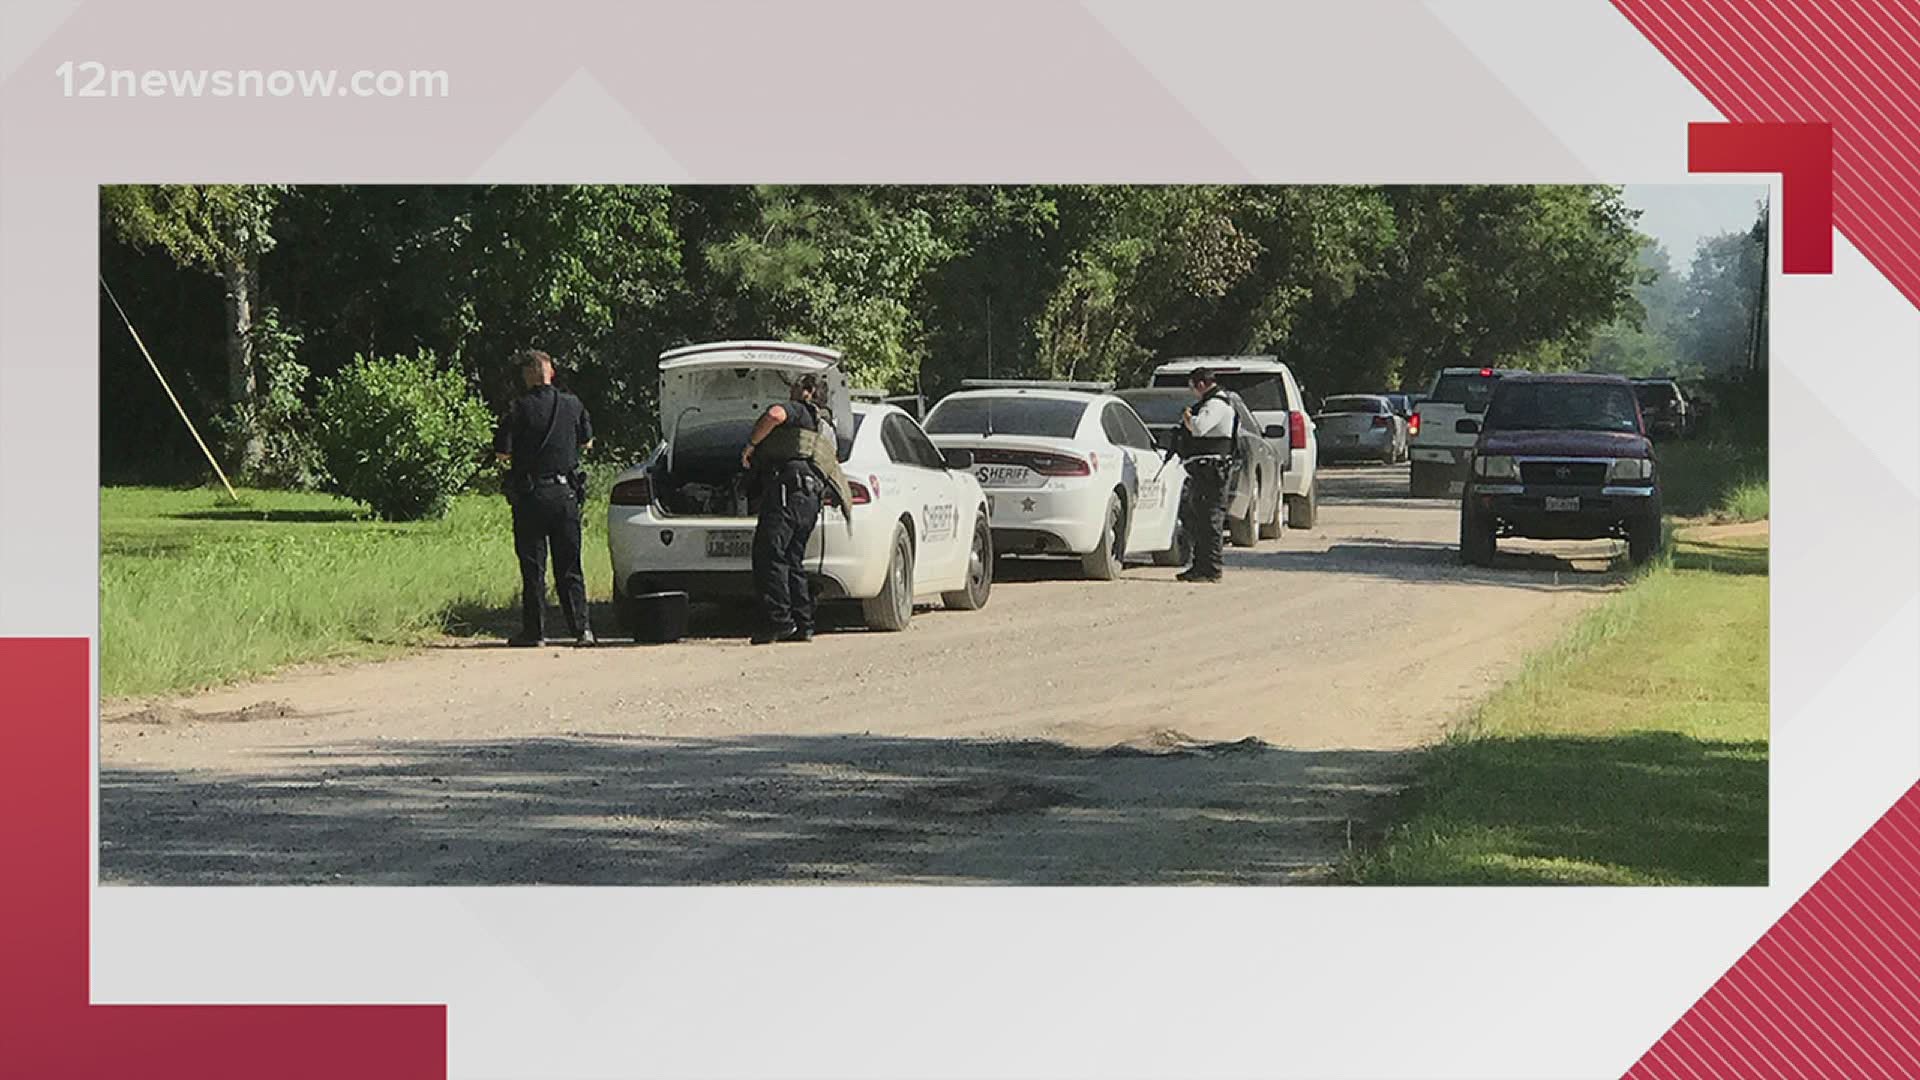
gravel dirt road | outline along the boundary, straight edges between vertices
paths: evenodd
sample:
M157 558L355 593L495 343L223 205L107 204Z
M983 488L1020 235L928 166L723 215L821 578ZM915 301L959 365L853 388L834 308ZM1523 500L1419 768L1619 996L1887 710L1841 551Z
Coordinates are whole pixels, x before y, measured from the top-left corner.
M1081 582L1067 563L1007 563L983 612L921 611L906 634L824 633L813 645L748 646L742 631L647 648L509 650L492 641L456 641L390 662L306 670L171 701L108 705L101 720L101 876L106 883L613 884L829 881L961 883L1270 883L1314 879L1377 821L1412 757L1624 575L1624 556L1613 543L1507 544L1492 571L1458 566L1453 504L1405 499L1405 468L1325 469L1320 527L1228 553L1224 585L1182 586L1168 569L1133 567L1118 583Z

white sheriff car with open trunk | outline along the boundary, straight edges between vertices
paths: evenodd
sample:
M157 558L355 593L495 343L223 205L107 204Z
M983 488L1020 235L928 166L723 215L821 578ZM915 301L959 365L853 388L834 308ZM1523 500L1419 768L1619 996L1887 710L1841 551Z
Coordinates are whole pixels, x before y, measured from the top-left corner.
M905 629L915 605L939 600L949 608L972 609L985 605L991 589L993 561L987 504L966 453L942 453L907 413L893 405L851 401L838 351L809 345L774 342L720 342L670 350L660 357L661 444L645 461L619 474L609 497L608 532L617 614L630 630L634 620L627 597L674 589L698 597L751 595L751 550L757 506L739 455L754 422L769 405L787 400L793 380L810 373L825 385L815 399L831 416L843 470L852 488L852 508L826 507L807 547L808 569L819 601L859 600L869 627L882 630Z

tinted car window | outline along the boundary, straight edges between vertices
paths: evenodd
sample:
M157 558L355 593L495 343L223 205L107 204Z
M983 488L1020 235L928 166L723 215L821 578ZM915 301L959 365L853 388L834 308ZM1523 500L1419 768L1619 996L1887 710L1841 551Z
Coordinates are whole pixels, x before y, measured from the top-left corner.
M944 461L937 450L914 425L903 416L893 414L886 417L881 433L883 444L891 460L898 464L929 468L944 469Z
M892 418L902 427L907 442L919 462L929 468L946 470L946 462L940 451L927 437L917 424L904 417L897 416Z
M1327 399L1321 411L1327 414L1341 413L1386 414L1391 410L1383 398L1364 396L1342 396Z
M1110 403L1103 407L1101 419L1102 429L1109 441L1116 445L1126 446L1126 433L1120 419L1121 406Z
M1145 423L1162 425L1179 423L1184 409L1191 405L1194 399L1190 392L1184 390L1177 392L1159 390L1122 391L1120 395Z
M1629 387L1604 383L1561 383L1507 382L1500 386L1486 412L1485 425L1486 430L1571 430L1639 433L1640 425L1634 393Z
M925 431L938 434L986 434L993 433L1063 438L1071 438L1076 434L1088 405L1083 401L990 394L945 399L928 415Z
M845 463L849 459L853 449L854 442L866 417L865 413L855 413L853 417L852 432L844 437L836 436L836 456L840 462Z
M1635 392L1643 406L1661 407L1673 404L1679 397L1677 389L1673 384L1661 383L1635 384Z
M1118 422L1122 435L1121 444L1139 449L1154 449L1154 443L1151 433L1133 409L1127 406L1115 404L1109 408L1118 414Z
M1443 374L1439 377L1433 390L1426 399L1437 403L1463 405L1470 414L1484 412L1499 380L1497 376L1483 376L1476 373L1468 374Z
M1239 395L1251 409L1258 411L1284 411L1289 409L1284 381L1278 372L1221 372L1216 376L1220 386ZM1184 372L1155 375L1152 385L1156 387L1187 387L1187 376Z

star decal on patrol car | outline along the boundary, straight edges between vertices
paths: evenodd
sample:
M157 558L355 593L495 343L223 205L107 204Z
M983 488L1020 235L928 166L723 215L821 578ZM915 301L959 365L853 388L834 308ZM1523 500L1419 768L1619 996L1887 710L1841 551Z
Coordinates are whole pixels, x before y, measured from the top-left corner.
M1031 498L1024 498L1022 501L1022 508L1023 512L1032 513L1035 508L1035 501Z

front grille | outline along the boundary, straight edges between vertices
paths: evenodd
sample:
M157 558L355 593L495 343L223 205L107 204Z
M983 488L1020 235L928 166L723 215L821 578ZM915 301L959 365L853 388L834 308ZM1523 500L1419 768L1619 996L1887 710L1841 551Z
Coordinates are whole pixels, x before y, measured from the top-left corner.
M1541 462L1520 462L1521 477L1524 483L1532 485L1600 486L1605 483L1610 464L1606 461L1574 462Z

